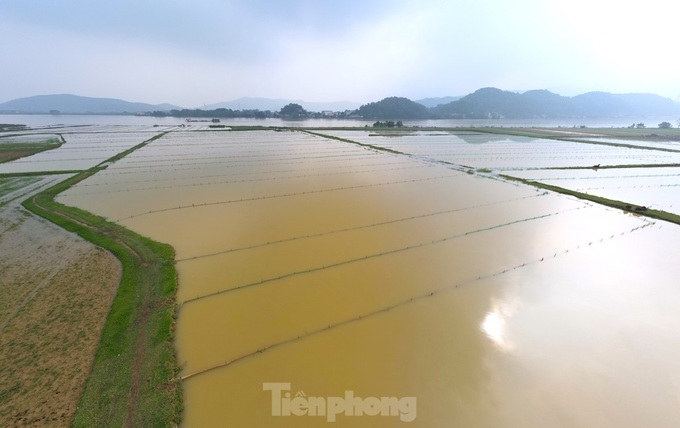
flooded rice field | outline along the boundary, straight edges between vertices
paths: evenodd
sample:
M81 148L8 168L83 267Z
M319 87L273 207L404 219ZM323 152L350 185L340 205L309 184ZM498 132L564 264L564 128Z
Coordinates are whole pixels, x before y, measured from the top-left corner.
M220 132L174 131L129 155L59 196L59 201L91 211L176 248L179 282L176 336L185 394L184 427L224 425L285 427L326 426L333 419L337 426L391 427L410 422L411 426L510 427L673 427L680 418L680 293L677 249L680 227L502 180L493 174L471 174L460 166L499 169L603 163L669 163L670 153L514 137L474 135L422 135L403 137L372 137L366 132L333 131L333 135L414 155L395 154L301 132Z
M669 150L674 150L680 152L680 141L664 141L662 137L658 137L659 141L639 140L629 138L621 139L602 137L593 138L587 137L579 137L579 140L597 142L601 143L622 144L643 147L657 148Z
M488 168L496 170L512 170L516 169L603 165L658 164L680 163L680 150L673 152L621 147L526 137L468 132L417 132L405 133L397 131L393 132L349 131L324 131L325 134L406 153L425 159L455 163L475 168ZM619 139L618 144L633 144Z
M127 127L120 129L110 128L106 131L101 127L86 127L82 129L74 128L67 129L65 133L57 135L53 133L41 134L34 131L25 132L21 138L28 140L38 138L43 139L63 136L65 143L59 148L42 152L32 156L18 159L10 163L0 164L0 174L45 171L65 171L86 169L94 166L111 157L148 139L162 132L157 128L146 128L132 131ZM0 136L0 145L4 140L13 141L20 137L4 137Z
M513 176L561 187L580 192L631 203L659 210L680 214L680 167L663 167L657 168L590 169L578 170L540 170L513 172Z

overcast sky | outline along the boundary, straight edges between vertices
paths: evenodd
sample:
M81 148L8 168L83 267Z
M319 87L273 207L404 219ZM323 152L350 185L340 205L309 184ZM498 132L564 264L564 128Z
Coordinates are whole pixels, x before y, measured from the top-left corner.
M680 17L680 0L661 0L627 3L616 0L301 0L191 0L120 0L104 2L88 0L1 0L0 5L0 102L31 95L64 93L154 103L167 102L190 108L247 96L322 101L376 101L389 96L404 96L412 99L465 94L487 86L516 91L543 89L570 96L596 90L621 93L652 92L680 101L680 65L677 27Z

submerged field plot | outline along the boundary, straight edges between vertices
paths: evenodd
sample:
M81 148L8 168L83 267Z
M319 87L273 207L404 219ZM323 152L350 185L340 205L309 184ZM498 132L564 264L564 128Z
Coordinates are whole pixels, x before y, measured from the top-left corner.
M326 426L325 416L272 416L272 397L262 383L290 382L291 393L314 397L344 396L348 390L358 397L417 397L416 426L498 426L521 427L565 426L671 426L679 419L680 365L678 263L673 248L680 236L678 226L627 214L578 199L503 180L487 170L534 167L587 165L605 158L617 163L668 163L672 153L589 145L559 142L552 148L498 136L471 135L476 145L456 136L370 137L366 132L331 132L334 136L361 142L364 146L301 132L247 131L176 131L148 144L62 194L59 201L83 208L175 248L179 276L177 344L185 393L184 427L208 426L227 421L236 426ZM396 426L400 416L340 416L338 426ZM372 149L364 144L382 146L405 154Z
M663 164L680 163L680 143L638 143L639 147L621 147L613 144L636 145L632 142L597 138L588 138L593 144L574 141L474 132L454 132L442 131L426 132L328 131L327 134L406 153L420 158L453 163L476 168L486 168L503 171L558 167L590 167L597 164L607 165ZM670 151L648 149L654 146L661 146L669 150L669 145L677 148ZM598 141L612 144L595 144ZM578 140L587 139L575 135Z
M632 203L641 206L673 213L680 215L680 167L669 167L612 168L602 169L554 170L513 171L512 175L526 180L530 180L607 198Z
M0 174L50 172L83 170L94 166L115 155L140 143L156 134L161 132L159 128L109 127L71 127L62 129L59 134L49 133L25 132L18 136L10 136L14 133L0 133L0 152L4 145L20 146L30 141L58 141L63 139L64 144L55 149L45 151L29 157L23 157L10 163L0 164Z

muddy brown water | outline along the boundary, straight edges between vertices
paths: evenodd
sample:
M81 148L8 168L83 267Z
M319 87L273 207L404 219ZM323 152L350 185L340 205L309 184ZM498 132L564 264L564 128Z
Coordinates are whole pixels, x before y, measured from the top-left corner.
M415 397L416 406L383 416L338 414L335 426L397 426L410 415L412 426L511 427L602 427L673 426L680 418L680 329L677 245L680 229L573 199L412 159L299 133L253 132L173 132L65 193L59 200L103 215L145 235L174 246L179 274L177 347L185 391L184 426L328 426L328 415L273 416L272 392L263 390L264 383L290 383L290 398L304 404L311 398L345 397L348 390L356 397ZM176 155L173 162L143 162L168 153ZM261 157L242 163L254 148Z

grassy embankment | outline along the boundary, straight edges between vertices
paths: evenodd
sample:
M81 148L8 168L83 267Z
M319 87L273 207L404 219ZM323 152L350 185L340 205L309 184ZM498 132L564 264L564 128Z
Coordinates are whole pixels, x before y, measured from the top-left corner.
M33 155L41 152L58 148L65 142L64 138L60 134L59 139L53 138L41 141L21 142L4 142L0 138L0 163L4 163L24 157Z
M23 206L35 213L111 252L121 261L123 269L121 282L105 324L90 376L76 413L73 425L78 427L109 426L168 426L179 423L182 406L182 389L176 375L178 371L173 343L173 329L175 314L176 273L174 266L174 249L166 244L158 243L83 210L62 205L54 200L56 195L106 167L97 166L78 174L26 200ZM107 160L103 164L120 159L165 134L163 133Z

